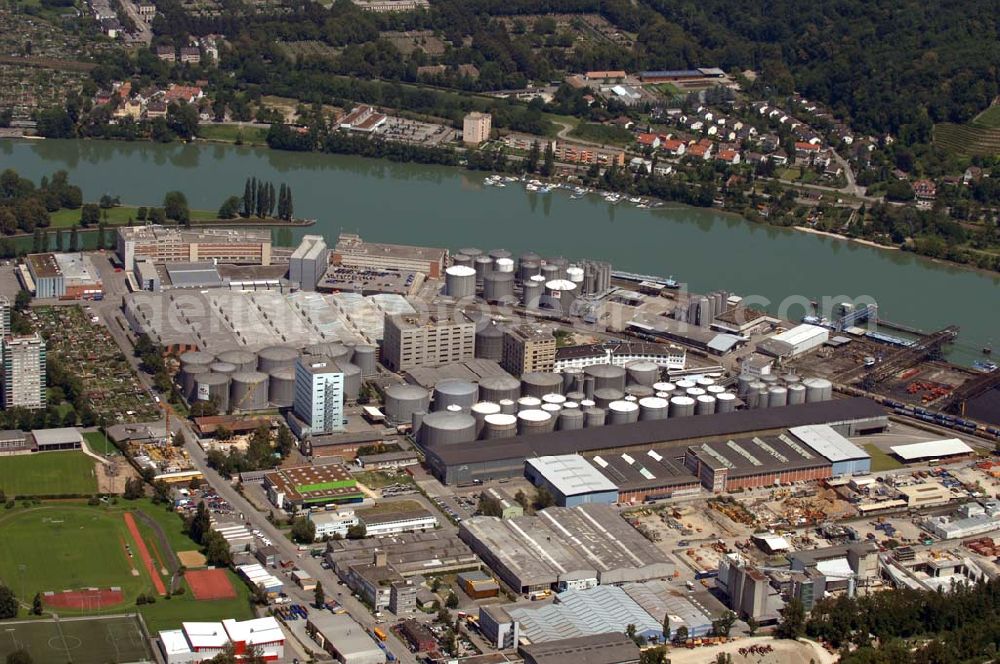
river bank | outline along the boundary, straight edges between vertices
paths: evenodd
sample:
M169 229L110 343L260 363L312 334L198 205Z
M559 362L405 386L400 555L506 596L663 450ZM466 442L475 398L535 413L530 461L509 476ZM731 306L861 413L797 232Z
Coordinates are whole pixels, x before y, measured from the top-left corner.
M295 191L295 213L317 220L311 228L287 228L296 240L306 232L324 235L331 244L340 232L357 232L370 241L445 247L454 251L464 246L499 247L573 259L589 257L607 260L623 271L673 276L697 293L723 289L752 298L756 304L794 319L805 314L809 301L844 301L868 296L878 302L883 317L921 329L938 329L954 323L963 331L949 358L970 364L984 346L1000 347L1000 314L994 306L1000 275L990 275L921 258L909 252L884 250L821 235L752 222L716 209L686 207L672 203L653 209L611 204L594 195L574 200L563 188L548 194L525 191L523 186L484 187L482 172L318 153L297 153L249 147L50 140L44 141L0 141L0 157L7 166L36 181L62 168L91 201L108 192L132 200L161 200L168 190L185 191L192 209L212 209L228 196L241 194L248 176L289 184Z
M881 244L872 241L859 238L854 238L844 235L828 231L822 231L817 229L801 226L792 226L793 229L803 232L837 239L849 242L853 242L861 245L879 249L894 251L900 251L899 247ZM956 262L951 264L958 265Z

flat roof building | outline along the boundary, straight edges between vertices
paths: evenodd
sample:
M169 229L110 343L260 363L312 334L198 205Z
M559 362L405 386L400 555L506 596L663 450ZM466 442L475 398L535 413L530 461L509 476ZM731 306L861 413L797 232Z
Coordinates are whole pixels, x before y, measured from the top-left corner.
M673 573L674 567L667 557L626 522L615 509L606 505L590 504L572 508L554 507L543 510L534 516L525 516L504 520L494 517L478 516L461 521L459 535L490 567L498 577L518 593L554 588L588 588L600 584L611 584L667 577Z
M392 371L400 372L426 365L439 365L470 360L474 358L475 338L475 323L468 321L460 322L447 318L420 318L414 315L385 314L381 359L383 364Z
M681 463L650 449L645 452L606 453L594 456L588 459L602 474L618 487L618 503L636 503L701 492L701 485L697 477Z
M672 369L684 369L686 365L686 350L682 347L672 344L665 344L642 342L622 342L616 345L596 344L566 346L556 349L554 367L557 372L572 367L582 368L596 364L609 364L617 366L624 366L632 361L644 360L652 362L663 368Z
M662 637L662 617L654 618L632 599L621 587L604 585L584 590L567 590L558 594L556 602L538 607L524 606L510 606L504 607L510 616L519 622L521 634L535 644L611 632L624 633L629 625L633 625L637 635L649 639Z
M156 263L215 261L225 263L270 265L272 257L271 234L269 230L224 228L185 229L154 225L119 227L117 231L117 255L127 269L131 269L136 259L148 259Z
M365 525L367 537L380 537L407 532L431 530L438 526L438 518L422 507L405 508L407 507L396 508L390 503L377 509L358 510L356 514L360 523Z
M47 375L46 342L39 333L26 336L3 337L2 344L2 399L4 409L18 407L32 409L44 409L47 404Z
M292 254L289 260L289 280L298 284L301 289L307 291L313 291L329 266L329 258L330 252L323 237L319 235L305 235L299 245Z
M543 487L552 493L557 505L565 507L573 507L587 503L597 503L612 504L618 501L618 490L615 484L608 479L580 455L561 455L527 458L525 468L525 475L536 487Z
M804 353L821 346L829 340L829 330L821 326L808 324L801 324L791 329L773 336L761 342L757 347L760 352L777 357L793 357Z
M519 646L518 652L523 657L526 664L635 664L640 660L640 650L634 641L623 633L607 632L607 633L550 641Z
M387 658L384 650L379 647L363 627L347 614L335 614L325 611L311 611L306 622L306 631L323 650L343 664L384 664Z
M270 500L279 508L286 509L293 505L299 509L317 507L332 504L357 503L363 500L364 494L359 490L355 478L340 464L327 464L325 465L306 465L280 469L264 474L264 485Z
M95 296L103 292L102 282L90 257L80 253L41 253L27 255L25 262L35 285L35 297L43 298L78 299Z
M357 234L341 233L330 258L332 263L346 266L373 269L390 269L419 272L435 278L442 276L448 255L447 249L366 242Z
M697 476L705 488L714 493L805 481L824 479L831 477L832 464L828 459L782 436L758 437L748 439L743 438L722 442L708 442L689 447L685 453L685 466Z
M919 508L943 505L951 502L953 496L949 490L938 482L927 482L920 484L898 487L899 492L909 508Z
M376 551L385 554L386 564L403 577L429 573L442 573L472 568L480 565L479 559L459 537L438 531L430 531L399 534L381 538L370 538L355 540L332 540L327 543L326 560L342 578L349 566L370 563Z
M832 475L836 477L844 475L861 475L869 473L871 469L871 456L828 425L808 425L790 428L790 434L827 459L832 463Z
M894 446L890 448L893 454L906 463L911 463L935 459L945 459L970 455L974 452L972 448L958 438Z
M556 353L556 340L550 328L527 325L505 327L504 332L502 359L502 368L516 377L531 372L550 372L554 369Z
M83 437L78 429L74 427L67 427L63 428L39 429L31 432L35 449L40 451L77 450L83 448Z

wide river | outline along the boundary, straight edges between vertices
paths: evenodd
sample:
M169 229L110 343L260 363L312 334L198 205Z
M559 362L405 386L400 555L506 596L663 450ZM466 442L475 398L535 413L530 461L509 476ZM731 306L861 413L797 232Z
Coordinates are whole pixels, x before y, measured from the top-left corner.
M722 288L754 299L795 319L806 311L795 302L874 298L883 318L930 331L955 323L962 333L950 356L956 361L971 362L985 345L1000 346L1000 277L938 263L900 252L867 247L846 241L755 224L716 211L679 207L640 209L627 204L612 205L595 196L572 201L564 190L545 195L526 192L519 184L503 188L483 187L482 175L451 168L399 164L353 157L271 151L266 149L225 146L42 140L38 141L0 141L0 164L34 180L61 169L69 172L70 181L81 186L88 201L108 192L129 204L159 204L167 190L183 190L193 208L216 209L228 195L241 195L248 176L291 185L296 216L318 219L316 226L295 232L323 233L331 244L340 231L358 232L367 240L459 248L470 246L580 258L589 257L611 260L616 269L675 277L698 293Z

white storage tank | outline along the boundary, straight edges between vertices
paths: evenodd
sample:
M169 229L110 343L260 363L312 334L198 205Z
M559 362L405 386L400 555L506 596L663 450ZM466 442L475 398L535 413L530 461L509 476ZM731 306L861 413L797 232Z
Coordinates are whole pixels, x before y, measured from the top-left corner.
M768 408L782 407L787 405L788 395L788 391L785 387L779 386L773 386L768 391Z
M686 395L696 399L697 397L705 395L706 393L705 389L698 387L692 387L685 390Z
M646 360L636 360L625 364L628 380L631 383L652 387L658 381L660 374L660 368L656 363Z
M560 430L578 430L584 428L585 418L584 413L577 407L572 409L564 409L558 413L557 428Z
M676 389L676 385L673 383L665 381L660 382L653 383L653 388L655 392L673 393Z
M488 440L511 438L517 436L517 426L518 420L516 416L512 414L502 413L485 416L482 438Z
M498 403L484 401L480 401L472 406L471 413L476 422L476 437L478 438L482 436L483 429L485 425L485 418L489 415L501 414L501 409Z
M549 413L540 409L521 410L517 415L518 421L518 431L519 435L528 435L552 431L554 423L553 416Z
M811 403L831 400L833 388L831 381L823 378L813 377L801 381L806 388L806 402Z
M573 303L578 295L578 289L577 284L565 279L553 279L546 282L542 299L540 304L542 308L551 310L565 314L569 314Z
M471 267L460 265L454 265L446 269L445 273L446 285L446 294L450 297L457 299L471 298L475 296L475 291L477 274L476 270Z
M807 388L802 384L798 382L787 385L788 397L787 401L788 405L799 405L806 402L806 398Z
M637 403L625 401L614 401L608 405L608 424L613 425L633 423L638 421L640 408Z
M682 392L694 387L698 387L696 381L689 379L681 379L675 382L675 389Z
M506 414L514 415L517 411L517 404L515 400L507 399L501 399L498 403L501 409L501 413Z
M515 266L514 261L508 257L500 257L495 259L494 268L494 272L509 273L513 275Z
M526 410L533 410L540 409L542 403L539 398L531 396L527 396L517 399L517 411L520 412Z
M696 406L695 411L697 415L708 415L716 413L716 397L705 394L706 395L701 395L696 398Z
M639 420L643 421L667 419L669 412L669 403L665 398L655 397L647 397L639 400L638 404L640 409L639 416Z
M567 401L566 397L561 394L557 393L550 393L542 396L541 399L543 403L554 404L561 406Z
M727 392L716 395L716 413L728 413L736 410L737 401L737 397L734 393Z
M693 416L695 413L695 400L688 396L675 396L670 399L669 418Z
M705 376L701 376L703 377L698 377L695 381L697 386L704 388L715 385L716 381L712 378Z

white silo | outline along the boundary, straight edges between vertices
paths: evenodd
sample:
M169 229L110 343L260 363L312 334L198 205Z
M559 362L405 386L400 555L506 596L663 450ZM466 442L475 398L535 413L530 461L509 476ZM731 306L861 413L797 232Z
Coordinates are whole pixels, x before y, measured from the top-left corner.
M517 399L517 411L520 412L526 410L535 410L539 409L542 403L539 398L531 396L527 396Z
M693 416L695 413L695 400L688 396L675 396L670 399L669 416L670 418Z
M540 409L531 409L521 411L517 414L518 422L518 431L519 435L529 435L548 432L552 430L554 425L554 420L552 414Z
M714 414L716 411L717 398L713 396L705 394L697 397L695 411L697 415L707 415Z
M612 425L633 423L638 421L640 408L637 403L625 401L614 401L608 405L608 424Z
M486 416L501 413L501 409L498 403L482 401L473 405L471 409L471 413L476 422L476 432L477 438L481 436Z
M728 413L736 410L737 401L737 397L734 393L727 392L716 395L716 413Z
M669 403L666 399L658 397L647 397L639 400L638 404L640 409L639 418L641 421L666 419L668 416Z
M566 314L570 313L571 307L578 294L578 286L574 282L564 279L553 279L546 282L540 305L542 309L547 309Z
M457 299L470 298L475 297L476 280L477 274L473 268L459 265L454 265L446 269L445 273L446 281L446 294L450 297Z
M500 413L485 416L482 439L489 440L511 438L517 436L517 426L518 420L516 416L512 414Z

